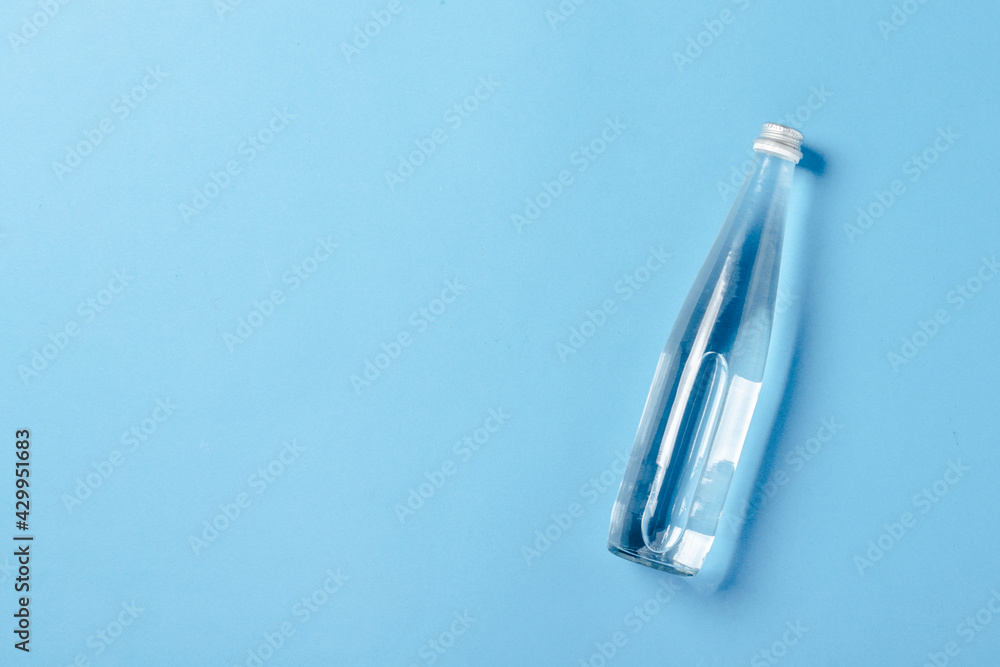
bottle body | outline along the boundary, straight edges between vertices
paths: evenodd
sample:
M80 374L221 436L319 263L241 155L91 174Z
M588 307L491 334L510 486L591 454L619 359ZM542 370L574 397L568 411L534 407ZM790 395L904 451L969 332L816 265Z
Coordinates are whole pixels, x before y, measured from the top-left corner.
M796 158L780 151L761 150L755 143L756 160L686 300L658 362L624 478L613 511L608 545L613 554L677 574L692 575L699 571L712 544L760 391L773 322L786 209Z

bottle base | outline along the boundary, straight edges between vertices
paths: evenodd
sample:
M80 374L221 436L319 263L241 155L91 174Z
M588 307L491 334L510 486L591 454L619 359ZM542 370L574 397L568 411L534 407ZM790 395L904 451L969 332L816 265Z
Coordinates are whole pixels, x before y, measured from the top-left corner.
M678 575L683 576L692 576L697 574L698 570L687 567L678 563L665 562L651 558L643 553L623 548L612 543L608 543L608 549L611 553L630 561L656 569Z

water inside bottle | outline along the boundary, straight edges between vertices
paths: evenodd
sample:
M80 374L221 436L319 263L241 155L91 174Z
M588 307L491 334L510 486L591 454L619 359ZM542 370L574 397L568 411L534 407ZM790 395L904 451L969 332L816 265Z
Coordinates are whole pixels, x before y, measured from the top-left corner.
M790 129L766 123L754 148L760 153L687 298L658 364L637 432L633 450L613 512L608 544L611 551L625 558L678 574L693 575L701 569L714 542L760 392L773 322L786 204L801 135Z
M716 353L708 353L702 361L676 436L664 428L642 519L642 538L647 550L672 561L683 568L700 569L712 544L760 390L760 383L736 376L727 382L724 358Z

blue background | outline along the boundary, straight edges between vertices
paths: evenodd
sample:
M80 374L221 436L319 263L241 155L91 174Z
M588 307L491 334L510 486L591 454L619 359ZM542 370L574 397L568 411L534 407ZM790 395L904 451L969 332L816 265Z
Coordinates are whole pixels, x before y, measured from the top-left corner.
M948 296L1000 250L996 181L998 76L997 3L910 2L891 32L892 2L584 4L548 2L471 7L456 2L344 3L244 1L229 12L208 0L135 6L80 0L56 8L15 0L3 8L0 271L5 369L0 378L5 458L0 492L13 535L14 430L32 430L31 656L14 650L9 626L0 662L60 665L551 665L924 664L932 653L952 664L993 664L1000 655L1000 623L987 606L999 582L997 525L999 280L987 281L960 307ZM658 353L735 194L724 187L745 162L761 121L799 126L813 155L810 169L797 169L787 262L782 286L799 317L790 368L760 479L782 470L788 479L751 514L734 580L714 595L684 587L655 599L670 576L612 557L604 547L614 493L599 477L631 445ZM565 169L573 180L536 220L519 228L511 219ZM608 298L616 310L578 350L561 358L556 348ZM446 140L391 189L385 176L438 128ZM672 255L629 299L615 285L645 263L652 246ZM454 444L484 426L492 408L511 416L473 455L458 455ZM906 188L861 235L847 229L897 178ZM831 416L844 427L800 468L790 458ZM915 181L905 165L949 129L957 137ZM284 301L243 340L228 338L276 288ZM579 149L599 137L609 118L626 127L582 172ZM337 249L296 287L288 275L328 236ZM535 558L524 551L575 502L582 510ZM0 571L3 617L13 626L13 555ZM101 141L69 171L54 166L89 135ZM440 483L412 515L398 515L410 495L436 478ZM478 90L481 98L457 127L448 110ZM367 41L356 37L374 13L392 20ZM904 364L889 362L915 334L922 347ZM941 308L949 318L929 339L917 332ZM443 309L434 303L451 279L465 289ZM891 545L870 567L857 564L880 538ZM376 361L388 364L368 386L351 382ZM402 332L411 335L395 359L377 357ZM968 470L954 483L933 484L958 460ZM901 537L882 536L906 511L914 517ZM148 421L161 399L178 406L163 422ZM127 627L116 626L124 602L142 609ZM122 436L143 426L151 433L131 451ZM119 293L104 292L118 270L132 277ZM300 599L313 595L324 601L304 621ZM240 496L247 504L233 520L218 517ZM328 569L343 581L334 594L322 591ZM293 439L302 451L273 464ZM978 631L961 624L981 610ZM91 315L86 299L110 302ZM913 500L927 487L937 502Z

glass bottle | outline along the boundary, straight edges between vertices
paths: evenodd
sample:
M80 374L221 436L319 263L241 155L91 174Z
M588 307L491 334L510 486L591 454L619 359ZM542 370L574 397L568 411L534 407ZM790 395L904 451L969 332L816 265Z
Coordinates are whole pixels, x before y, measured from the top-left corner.
M639 563L681 575L694 575L700 570L711 547L758 398L769 346L774 313L787 203L795 166L801 158L802 133L788 127L766 122L753 146L756 157L732 208L689 293L658 362L624 477L613 509L608 546L613 553Z

